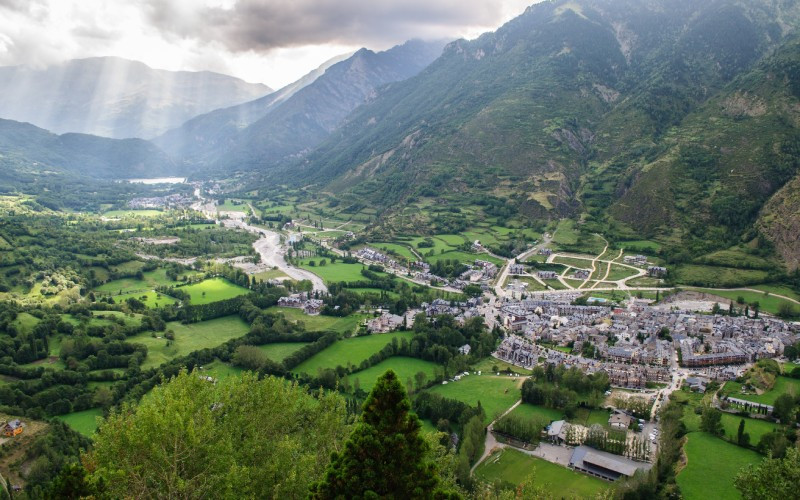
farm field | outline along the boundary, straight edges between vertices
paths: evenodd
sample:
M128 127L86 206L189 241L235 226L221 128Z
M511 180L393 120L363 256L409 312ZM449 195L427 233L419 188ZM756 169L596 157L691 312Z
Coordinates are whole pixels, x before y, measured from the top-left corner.
M522 418L531 419L537 419L547 424L552 421L561 420L563 417L563 412L559 410L531 404L527 403L522 403L509 414Z
M517 402L521 398L520 389L523 379L516 377L488 375L469 375L458 381L437 385L428 390L448 398L455 399L473 406L480 402L486 414L485 423L489 423L498 415L503 413Z
M365 279L360 271L366 267L362 264L358 263L352 264L341 262L337 262L333 264L329 263L323 267L319 265L320 258L308 258L302 260L298 267L309 271L317 275L328 283L359 281ZM307 264L312 260L316 262L317 266L311 266Z
M211 278L198 283L179 288L190 295L192 305L200 305L233 298L242 295L249 293L248 289L232 283L222 278Z
M498 480L515 485L521 484L533 474L534 480L534 485L542 487L558 498L593 498L611 487L611 483L576 472L564 467L523 453L512 449L505 449L490 456L476 468L475 474L478 478L490 483Z
M148 353L142 366L142 370L158 366L176 357L183 356L201 349L214 347L234 338L240 337L248 333L249 327L242 319L235 315L185 325L179 322L170 322L166 325L167 330L173 330L176 339L168 346L168 340L163 337L163 331L156 334L162 338L153 338L151 332L143 332L129 338L128 342L143 344L148 348Z
M103 416L103 411L99 407L58 416L56 418L68 424L74 430L86 436L91 436L98 427L96 419Z
M397 374L399 379L403 384L407 383L408 379L414 380L414 385L416 388L416 382L414 376L419 372L425 373L426 377L426 381L433 379L434 375L435 363L415 358L396 356L385 360L367 369L349 375L349 380L351 384L355 384L355 380L359 380L360 388L368 392L372 389L378 377L390 369Z
M167 287L181 283L170 279L166 275L166 269L160 268L152 271L143 272L142 279L130 277L114 280L99 286L94 289L97 292L102 292L114 295L122 294L133 291L138 291L150 289L163 285ZM185 272L181 276L194 276L200 273L196 272Z
M277 362L282 362L285 358L309 344L306 342L284 342L282 343L276 343L261 345L257 347L262 350L270 360Z
M216 206L216 210L220 212L242 212L246 213L249 212L249 208L247 204L237 199L235 203L233 200L226 199L224 204L218 205Z
M159 308L168 306L176 303L178 301L172 297L150 290L148 291L126 293L121 295L115 295L111 297L115 303L119 304L124 302L131 298L141 301L147 308Z
M221 361L217 359L212 362L204 366L201 373L204 375L210 376L216 379L221 380L228 377L241 375L244 371L243 369Z
M265 310L271 313L282 313L288 321L295 322L302 322L307 330L314 331L320 331L329 330L344 334L350 333L368 316L363 314L352 314L345 317L323 316L325 315L310 316L305 314L302 310L295 308L273 306Z
M395 338L399 341L404 338L410 341L413 336L412 332L395 333L371 335L344 339L339 341L308 359L293 369L294 373L303 373L316 375L319 369L334 368L338 366L357 365L379 351L385 346L391 343Z
M434 263L443 260L456 260L463 263L471 265L477 259L491 262L499 266L503 265L505 261L484 253L479 254L475 254L457 250L453 250L442 254L437 254L425 257L425 260L430 263Z
M740 469L747 465L759 462L764 458L755 452L729 443L705 433L699 432L693 432L687 435L687 441L684 448L688 462L684 469L677 475L677 482L683 495L688 500L709 498L709 492L714 492L713 497L727 499L742 498L733 484L733 480Z
M759 302L760 311L772 314L777 314L781 304L787 303L800 313L800 305L794 303L787 300L763 293L743 290L714 290L706 288L698 288L694 287L686 289L709 294L735 301L741 296L747 304L755 302ZM737 307L745 307L737 305Z
M783 376L778 376L772 389L760 395L756 394L742 394L741 389L741 384L734 381L727 382L723 388L723 393L739 399L770 405L773 405L775 401L781 394L786 393L796 395L800 395L800 380L790 378Z

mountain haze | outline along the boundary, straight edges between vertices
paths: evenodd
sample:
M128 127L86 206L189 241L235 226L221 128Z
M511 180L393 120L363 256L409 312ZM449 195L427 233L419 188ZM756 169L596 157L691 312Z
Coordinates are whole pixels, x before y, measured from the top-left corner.
M383 85L403 80L415 75L438 57L445 42L427 42L413 40L379 53L364 48L342 61L338 62L325 69L324 73L283 100L269 96L261 100L231 109L218 111L192 120L177 130L155 140L164 149L187 161L213 166L215 172L241 169L270 168L314 147L328 136L351 111L375 95L377 89Z
M12 178L19 174L63 174L94 179L117 179L160 176L178 173L175 163L162 151L150 142L139 139L112 139L76 133L57 135L30 124L0 119L0 168L3 174Z
M265 85L248 83L236 78L216 73L156 70L142 63L114 57L103 57L73 60L40 70L20 66L0 67L0 118L28 122L57 133L76 132L115 138L150 138L178 125L198 114L252 100L270 93L271 89Z
M215 110L192 118L178 127L168 131L152 141L173 156L194 164L204 164L219 151L223 151L233 145L236 135L243 129L267 115L271 109L285 101L323 75L329 67L349 57L349 55L344 55L329 60L297 81L261 98L234 106Z

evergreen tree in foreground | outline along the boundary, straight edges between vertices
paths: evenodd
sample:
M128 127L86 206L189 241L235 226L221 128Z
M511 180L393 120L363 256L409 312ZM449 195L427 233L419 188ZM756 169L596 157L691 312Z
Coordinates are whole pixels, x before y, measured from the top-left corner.
M347 441L343 452L333 454L325 479L311 488L311 499L358 498L452 498L458 496L437 490L439 480L435 465L426 460L427 444L420 434L421 424L416 415L410 412L411 405L404 389L396 374L391 369L378 379L364 406L361 418Z

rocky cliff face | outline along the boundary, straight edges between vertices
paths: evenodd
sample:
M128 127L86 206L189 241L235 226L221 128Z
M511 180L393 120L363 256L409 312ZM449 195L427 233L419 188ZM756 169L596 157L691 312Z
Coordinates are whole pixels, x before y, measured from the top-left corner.
M760 232L772 241L778 254L782 257L790 271L800 268L800 174L774 195L767 203L762 210L756 226Z

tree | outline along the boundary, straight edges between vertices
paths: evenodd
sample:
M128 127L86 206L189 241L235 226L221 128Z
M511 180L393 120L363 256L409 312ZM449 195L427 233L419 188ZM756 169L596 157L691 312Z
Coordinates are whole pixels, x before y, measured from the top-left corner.
M748 433L744 432L745 428L745 420L741 419L738 429L737 434L737 445L744 447L750 447L750 436Z
M257 347L249 345L242 345L237 347L232 358L233 365L249 370L257 371L262 368L267 362L267 357L265 353Z
M800 482L800 452L794 448L789 448L784 459L767 458L758 465L750 465L739 472L734 481L735 485L745 500L780 500L797 497L797 486Z
M791 422L795 407L795 399L791 394L783 393L775 400L774 405L773 415L780 420L781 424L787 424Z
M711 406L706 406L703 410L701 417L701 422L700 429L713 435L720 436L724 434L724 429L721 422L722 414L719 410Z
M118 411L111 413L95 435L94 447L83 459L91 483L107 485L103 497L116 498L198 498L202 497L269 498L297 498L305 495L310 485L322 477L331 452L341 448L347 434L345 402L335 393L312 395L297 385L272 377L259 380L255 374L245 373L240 377L230 377L214 384L184 370L169 382L158 386L137 406L125 405Z
M394 371L389 370L379 378L364 405L361 417L345 445L344 451L333 455L324 479L311 488L311 498L320 499L347 498L433 498L444 494L435 494L439 480L435 465L425 459L429 446L420 434L421 425L417 416L410 411L411 405L403 386Z

